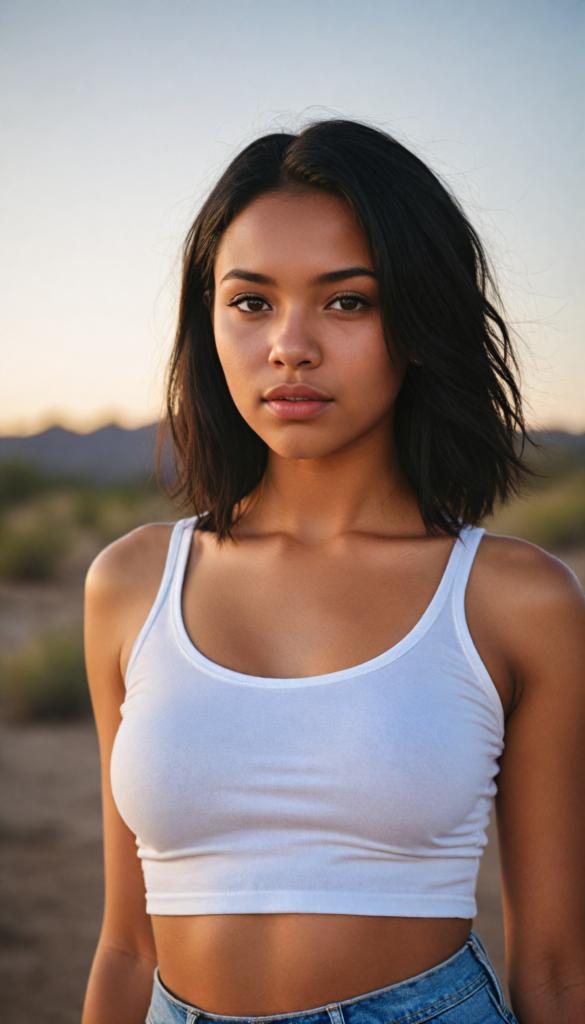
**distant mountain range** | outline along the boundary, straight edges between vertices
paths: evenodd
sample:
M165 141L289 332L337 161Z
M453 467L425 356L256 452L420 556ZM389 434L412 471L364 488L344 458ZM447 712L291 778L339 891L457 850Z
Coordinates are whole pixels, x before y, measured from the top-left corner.
M0 437L0 462L11 460L34 462L49 476L74 476L98 483L140 482L155 471L156 424L130 430L112 424L87 434L79 434L58 426L52 427L38 434L24 437Z
M130 430L112 424L87 434L79 434L57 426L28 437L0 437L0 462L15 460L37 463L48 476L75 476L97 483L140 482L155 472L156 424ZM572 434L559 431L543 431L534 434L535 440L552 448L568 449L585 457L585 434Z

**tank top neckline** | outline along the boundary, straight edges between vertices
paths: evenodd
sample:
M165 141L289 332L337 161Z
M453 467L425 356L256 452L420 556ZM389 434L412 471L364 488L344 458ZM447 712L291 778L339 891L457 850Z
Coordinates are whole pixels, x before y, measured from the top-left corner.
M340 682L373 672L399 659L414 647L428 631L439 615L453 586L465 547L465 538L475 533L482 535L485 531L481 528L464 526L454 543L446 566L438 586L424 612L408 633L394 645L374 658L339 671L307 677L259 677L229 669L207 658L193 643L186 630L182 609L182 599L187 562L191 546L196 517L176 523L175 530L182 528L174 554L173 564L170 568L170 616L175 639L183 655L201 671L207 675L236 685L261 688L295 688L317 686Z

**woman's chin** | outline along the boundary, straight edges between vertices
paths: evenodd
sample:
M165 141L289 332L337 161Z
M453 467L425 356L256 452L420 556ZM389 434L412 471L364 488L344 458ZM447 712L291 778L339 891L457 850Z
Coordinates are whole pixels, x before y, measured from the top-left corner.
M312 441L280 442L271 443L267 441L268 447L273 454L283 459L294 461L304 461L324 459L335 454L347 446L347 439L343 438L336 442L312 439Z

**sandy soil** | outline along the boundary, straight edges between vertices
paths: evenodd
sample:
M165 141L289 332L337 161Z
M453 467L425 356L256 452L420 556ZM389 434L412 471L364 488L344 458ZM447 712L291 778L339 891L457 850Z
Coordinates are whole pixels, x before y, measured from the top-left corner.
M0 580L0 652L4 654L17 649L42 632L68 626L75 622L80 622L83 615L83 598L84 582L88 566L99 548L94 544L86 544L76 549L68 559L58 577L49 581L30 583L13 582Z
M0 884L1 892L0 929L0 990L2 994L2 1019L5 1024L28 1024L35 1020L56 1024L79 1023L84 987L99 929L103 895L100 808L97 744L93 724L85 722L65 725L0 726Z
M0 725L0 969L1 1017L3 1024L28 1024L37 1020L47 1024L78 1024L84 989L100 926L102 902L102 866L98 758L95 730L89 721L65 724ZM17 588L4 585L0 590L0 643L9 649L42 628L77 618L80 606L80 577L74 573L63 590L57 586ZM484 940L500 977L504 979L503 935L497 845L493 834L480 870L476 927ZM585 583L585 550L562 556Z

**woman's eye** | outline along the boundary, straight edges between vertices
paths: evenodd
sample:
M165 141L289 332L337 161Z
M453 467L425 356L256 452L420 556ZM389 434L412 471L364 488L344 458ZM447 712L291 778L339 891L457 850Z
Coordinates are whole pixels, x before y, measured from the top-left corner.
M336 309L348 312L352 312L365 305L365 301L357 295L342 295L344 296L339 296L330 304L328 308Z
M269 304L261 297L251 295L253 296L242 296L228 304L237 308L244 312L255 313L264 311L270 308Z

